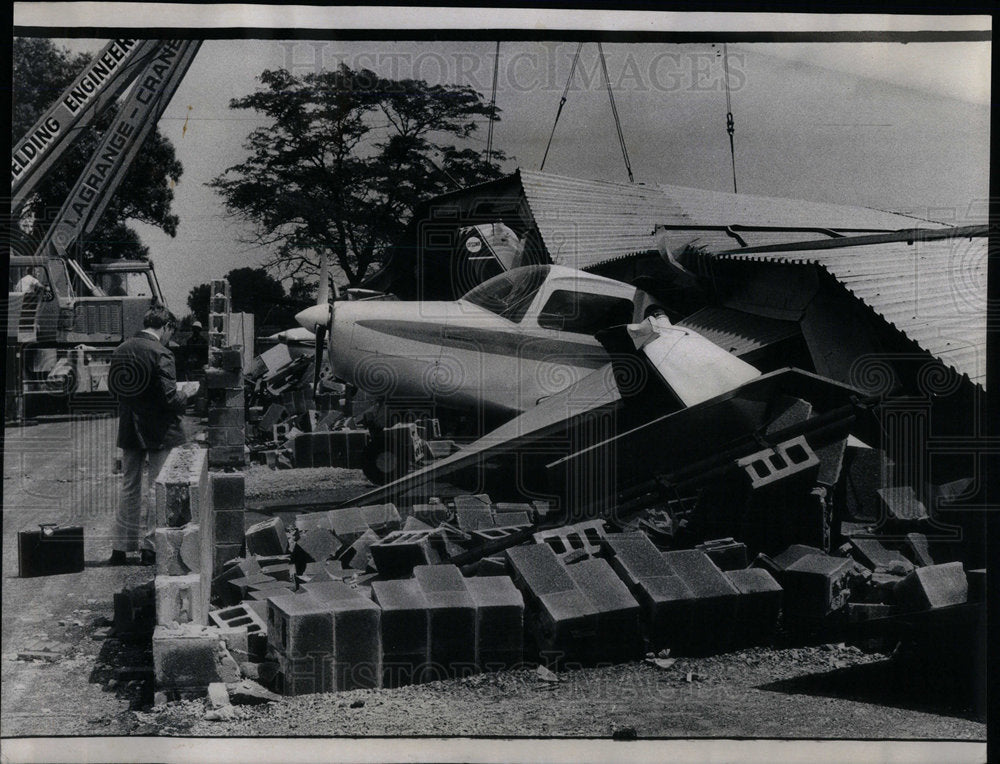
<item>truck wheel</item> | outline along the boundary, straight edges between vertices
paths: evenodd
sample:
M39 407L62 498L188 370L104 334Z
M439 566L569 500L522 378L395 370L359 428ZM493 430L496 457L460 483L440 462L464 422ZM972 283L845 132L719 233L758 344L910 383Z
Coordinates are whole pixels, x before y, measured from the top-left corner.
M366 477L374 484L381 485L393 481L406 474L410 468L410 458L404 444L391 444L383 437L376 437L368 444L363 455L362 469Z

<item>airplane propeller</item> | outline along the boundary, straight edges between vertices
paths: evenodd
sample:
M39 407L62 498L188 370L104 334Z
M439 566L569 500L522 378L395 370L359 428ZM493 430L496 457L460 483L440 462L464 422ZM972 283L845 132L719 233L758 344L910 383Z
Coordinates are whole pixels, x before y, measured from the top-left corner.
M327 254L321 255L317 304L301 311L295 316L297 322L302 326L315 334L314 366L314 396L318 389L321 371L323 351L326 338L332 324L334 311L329 299L329 290L330 284L328 276L329 264ZM339 290L334 283L334 300L339 299Z

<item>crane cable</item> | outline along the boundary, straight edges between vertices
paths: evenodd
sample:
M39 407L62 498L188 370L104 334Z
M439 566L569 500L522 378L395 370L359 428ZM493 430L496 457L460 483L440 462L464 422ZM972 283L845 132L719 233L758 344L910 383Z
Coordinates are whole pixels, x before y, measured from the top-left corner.
M491 165L492 163L494 124L496 109L496 101L500 47L500 42L498 39L496 46L490 107L490 117L487 142L487 164Z
M634 183L634 178L623 133L619 116L610 81L602 45L599 41L597 44L603 73L609 97L618 137L630 183Z
M550 134L539 170L541 173L544 167L558 121L567 99L567 95L574 76L583 42L578 44L571 67L568 79L557 109L557 113Z
M734 119L732 111L728 61L727 43L723 43L723 58L727 113L726 124L730 144L734 194L737 193L737 185L735 161L734 134Z

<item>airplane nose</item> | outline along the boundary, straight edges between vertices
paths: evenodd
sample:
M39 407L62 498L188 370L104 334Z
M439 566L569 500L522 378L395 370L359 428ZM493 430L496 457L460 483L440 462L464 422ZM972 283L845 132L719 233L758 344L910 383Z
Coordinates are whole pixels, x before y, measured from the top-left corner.
M330 318L331 306L327 304L325 305L314 305L299 312L295 317L296 321L303 327L312 332L316 331L317 326L324 326L329 322Z

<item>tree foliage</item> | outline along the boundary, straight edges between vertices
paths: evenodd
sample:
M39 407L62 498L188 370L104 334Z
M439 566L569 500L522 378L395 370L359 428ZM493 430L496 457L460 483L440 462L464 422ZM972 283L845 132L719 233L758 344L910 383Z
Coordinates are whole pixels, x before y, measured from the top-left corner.
M294 325L295 309L287 304L287 297L283 285L262 268L243 267L229 271L225 276L230 285L232 311L250 313L254 314L255 332L266 326L284 329ZM188 307L199 321L207 328L210 293L210 284L205 283L195 286L190 291L187 300Z
M270 122L251 132L245 144L249 157L226 171L209 184L222 194L228 211L255 225L255 243L276 246L276 255L267 265L283 276L314 273L320 254L325 252L352 285L359 283L386 254L390 244L399 236L419 200L500 176L500 170L486 161L485 152L468 146L477 133L479 123L490 118L490 106L474 88L431 84L421 80L379 78L374 72L341 64L336 70L294 75L283 69L262 72L261 90L230 102L232 109L257 111ZM494 150L493 157L500 162L506 157Z
M79 243L79 257L85 262L115 258L140 258L148 255L148 249L127 222L134 220L158 227L172 237L176 235L179 219L171 210L173 195L172 186L181 178L182 168L170 141L154 130L150 134L125 175L92 234ZM85 67L92 57L87 54L73 55L43 38L15 38L13 46L13 88L12 139L15 143L23 137L41 115ZM32 238L40 240L55 213L60 209L94 150L101 135L114 119L115 108L109 108L102 117L89 125L73 146L64 152L61 159L25 204L20 214L23 221L30 221Z

